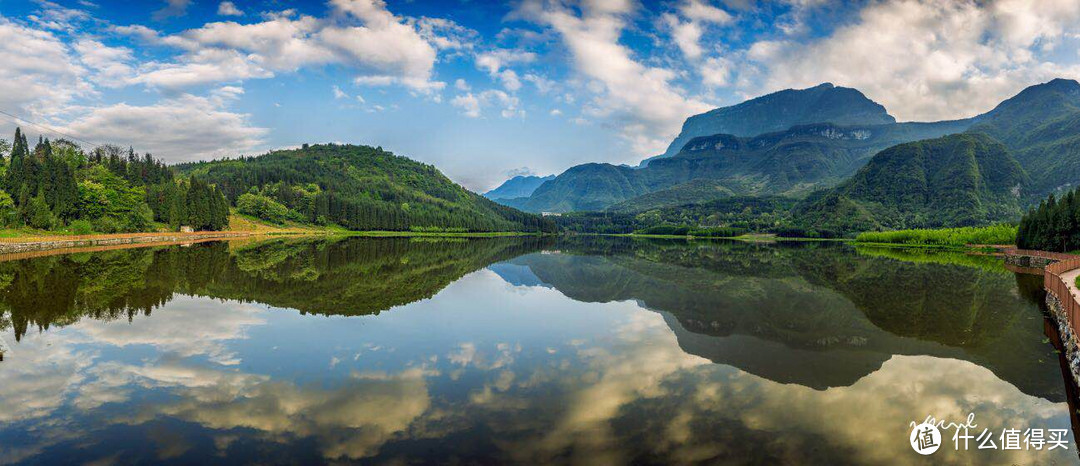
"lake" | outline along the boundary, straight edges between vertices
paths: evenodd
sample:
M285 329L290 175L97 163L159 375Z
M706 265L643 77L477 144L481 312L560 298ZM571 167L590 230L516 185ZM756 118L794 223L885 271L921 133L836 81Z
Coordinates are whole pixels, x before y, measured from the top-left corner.
M1071 379L1064 372L1054 333L1042 316L1042 277L1009 272L997 258L812 242L773 244L587 237L470 239L378 238L242 240L49 256L0 263L0 336L8 346L0 366L0 464L473 463L783 463L787 464L1078 463ZM959 423L970 415L994 437L996 449L957 451L949 432L933 456L919 456L908 441L912 427L928 417ZM1068 448L1004 450L1005 429L1062 431Z

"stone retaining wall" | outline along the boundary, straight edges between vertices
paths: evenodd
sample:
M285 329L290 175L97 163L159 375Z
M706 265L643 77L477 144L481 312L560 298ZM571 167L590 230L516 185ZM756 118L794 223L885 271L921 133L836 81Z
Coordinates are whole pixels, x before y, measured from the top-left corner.
M1075 382L1080 386L1080 342L1068 323L1068 319L1065 313L1062 305L1055 293L1046 292L1046 302L1047 308L1058 330L1065 353L1066 359Z
M56 240L24 242L0 242L0 254L15 253L55 249L145 243L195 241L209 239L228 238L249 236L253 233L243 232L209 232L205 233L179 233L172 235L153 235L139 236L127 235L120 237L106 237L87 239L64 239L58 236Z
M1058 261L1056 259L1034 256L1008 254L1005 257L1004 262L1009 265L1027 268L1035 268L1042 269L1051 264Z

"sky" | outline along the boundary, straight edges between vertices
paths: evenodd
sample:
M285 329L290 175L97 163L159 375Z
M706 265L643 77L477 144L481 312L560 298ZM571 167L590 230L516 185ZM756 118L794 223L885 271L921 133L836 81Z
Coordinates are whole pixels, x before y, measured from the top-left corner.
M810 87L825 82L857 88L903 122L975 116L1030 85L1056 78L1080 78L1080 0L775 0L678 0L655 2L616 0L423 1L343 0L292 2L277 0L117 0L0 0L0 136L9 139L17 123L32 136L69 137L86 146L115 143L174 162L252 155L308 143L332 142L374 145L438 167L452 179L475 191L487 191L513 175L558 173L581 162L635 163L664 151L688 116L782 89Z

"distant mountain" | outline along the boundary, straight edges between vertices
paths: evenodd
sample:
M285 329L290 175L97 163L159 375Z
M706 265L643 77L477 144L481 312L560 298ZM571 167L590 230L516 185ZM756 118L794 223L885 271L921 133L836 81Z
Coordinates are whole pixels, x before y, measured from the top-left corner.
M1076 186L1080 181L1080 83L1073 80L1056 79L1049 82L1029 87L1001 104L980 118L979 123L973 126L970 131L988 134L1008 146L1031 177L1032 184L1028 193L1030 202L1037 202L1051 192Z
M889 115L883 106L869 99L858 90L834 86L828 82L814 87L800 90L788 89L749 100L733 106L725 107L689 117L684 123L680 133L661 157L670 157L680 152L685 144L696 137L718 134L728 134L741 137L748 137L785 130L793 126L816 123L832 123L838 125L871 125L895 123L895 119Z
M484 193L483 196L491 200L518 198L530 196L535 190L538 187L546 181L554 179L556 175L550 175L542 177L529 175L530 176L516 176L506 181L496 188Z
M809 228L851 232L887 228L904 228L978 225L1019 218L1022 193L1029 182L1027 174L1005 146L985 134L968 133L898 145L878 153L851 178L833 189L813 194L795 208L795 222Z
M305 145L300 149L275 151L261 156L177 165L176 169L185 176L194 176L212 183L243 212L246 205L256 211L247 213L262 217L263 213L274 217L314 223L334 223L353 230L375 230L446 229L470 231L522 231L553 230L555 224L538 216L501 205L467 190L449 179L436 168L374 147L336 144Z
M834 185L853 173L878 151L896 144L964 131L971 123L970 119L935 123L909 123L857 126L840 126L828 123L798 126L783 131L745 138L722 134L692 139L675 157L656 159L646 167L639 169L603 164L587 164L573 167L537 189L530 198L514 200L506 203L531 212L552 211L598 210L658 191L673 188L678 192L659 194L644 199L638 204L649 208L708 200L692 197L696 191L715 199L712 192L697 190L704 184L722 187L727 195L804 195L815 189ZM639 209L631 204L617 210ZM674 188L692 181L698 184ZM676 204L662 204L665 198Z
M627 167L598 163L591 163L572 167L552 180L544 183L534 191L531 197L501 200L504 204L530 212L566 212L580 210L600 210L612 204L644 194L654 190L646 184L647 175L643 176L642 171Z

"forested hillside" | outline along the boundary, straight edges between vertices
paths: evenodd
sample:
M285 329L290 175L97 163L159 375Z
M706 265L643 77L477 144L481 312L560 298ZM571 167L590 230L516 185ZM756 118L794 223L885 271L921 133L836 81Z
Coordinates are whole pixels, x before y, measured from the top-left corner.
M63 139L52 141L41 137L31 150L26 135L17 128L11 144L0 140L5 157L0 165L0 226L11 228L27 226L42 230L65 229L77 233L107 233L147 231L188 226L198 230L219 230L227 228L229 212L227 203L220 192L199 180L175 178L171 169L148 154L140 157L131 149L125 151L114 145L99 146L87 153L77 144Z
M970 133L898 145L875 155L868 164L850 179L833 189L810 196L795 209L796 224L827 230L853 232L872 230L952 226L971 226L1013 220L1020 216L1020 197L1029 182L1027 175L1005 146L986 135Z
M713 189L700 191L701 185L691 184L672 192L621 205L618 210L638 209L633 204L648 208L674 206L693 201L704 202L711 198L693 199L694 191L714 197L717 191L729 191L733 195L773 195L804 196L815 189L833 186L852 174L879 150L901 143L965 131L970 121L890 124L886 125L840 126L829 123L796 126L782 131L751 137L737 137L724 133L692 139L676 156L655 159L646 167L638 169L607 164L586 164L575 166L537 188L530 197L502 201L509 205L533 212L561 212L604 209L652 193L673 188L692 181L706 180ZM669 199L673 204L659 205L662 199Z
M538 216L497 204L454 183L433 166L420 163L375 147L333 144L304 146L300 149L275 151L259 156L177 165L179 173L205 181L221 190L240 212L274 222L291 221L319 224L337 224L352 230L394 230L483 232L488 231L554 231L555 224Z
M971 128L970 132L979 132L990 135L1010 148L1033 180L1026 201L1032 204L1038 202L1052 192L1069 189L1080 183L1080 83L1073 80L1056 79L1049 82L1029 87L1001 104L981 118L979 123Z

